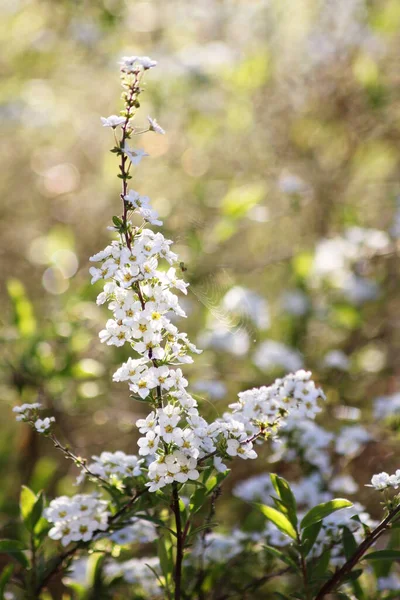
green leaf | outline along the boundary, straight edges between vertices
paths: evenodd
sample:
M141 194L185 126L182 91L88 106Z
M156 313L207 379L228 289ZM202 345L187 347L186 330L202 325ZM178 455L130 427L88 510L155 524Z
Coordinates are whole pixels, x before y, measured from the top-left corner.
M214 527L217 527L219 523L215 522L209 522L211 523L204 524L190 531L190 532L187 537L189 538L195 535L201 531L211 529Z
M113 216L112 218L113 224L114 222L115 227L120 228L123 226L123 222L119 217L115 216Z
M5 567L2 572L0 576L0 600L4 600L4 598L5 588L13 573L14 569L14 565L10 564Z
M43 508L43 496L41 492L37 497L35 493L26 486L22 486L20 498L20 508L22 520L29 531L32 532L41 515Z
M308 571L311 575L311 581L319 581L326 578L329 566L329 563L331 555L331 551L328 549L323 551L321 555L315 560L310 560L308 564Z
M259 508L266 518L270 521L281 531L293 539L297 539L297 534L295 529L288 518L283 514L277 510L272 507L267 506L262 504L256 503L255 505Z
M26 549L26 544L18 540L6 539L1 539L0 542L0 553L9 553L18 552L22 551Z
M391 561L400 560L400 551L391 549L387 549L387 550L376 551L368 554L363 557L363 560L385 560L385 561L389 560Z
M302 545L302 552L304 556L308 555L315 543L322 526L322 522L320 521L308 527L303 530L301 539Z
M207 493L205 488L197 488L194 493L190 496L190 500L189 509L191 514L194 514L198 512L202 507L207 497Z
M41 518L44 506L44 501L43 492L40 492L37 497L37 499L33 507L30 518L31 525L33 529L34 529L36 525Z
M287 508L290 514L293 514L297 523L297 504L295 498L288 482L284 479L275 474L270 474L271 481L276 492L283 503Z
M353 555L357 548L357 543L351 531L347 527L343 527L342 540L344 552L346 559L348 559Z
M322 520L331 514L336 511L345 508L350 507L354 504L347 500L338 498L318 505L313 508L306 514L302 520L300 525L302 529L304 529Z
M358 579L363 573L363 569L356 569L358 570L354 570L349 573L343 578L343 582L348 581L354 581Z
M264 548L267 553L277 558L286 564L291 567L296 571L300 570L299 569L298 565L288 556L281 551L273 547L266 545L265 544Z
M169 580L169 576L173 571L173 567L171 553L170 554L171 544L168 536L163 535L159 537L158 544L158 555L160 562L161 570L167 582Z

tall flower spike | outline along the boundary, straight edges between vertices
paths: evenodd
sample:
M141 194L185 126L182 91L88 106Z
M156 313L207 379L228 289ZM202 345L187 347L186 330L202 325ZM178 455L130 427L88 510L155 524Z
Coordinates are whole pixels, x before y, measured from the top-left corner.
M188 383L178 365L194 361L191 354L200 352L184 332L180 332L172 318L185 315L175 291L186 294L188 284L177 276L178 257L171 249L172 241L164 238L163 234L148 228L148 224L158 226L161 222L148 197L128 186L135 168L147 152L129 147L128 141L134 132L133 120L140 94L143 74L157 63L146 57L124 57L120 63L124 105L120 136L114 151L120 160L121 195L123 214L112 219L120 237L90 259L101 263L100 267L91 267L92 282L103 280L105 285L97 300L98 305L107 303L112 315L99 335L104 344L120 346L128 343L135 354L114 373L114 381L126 381L133 396L149 403L150 413L146 419L139 419L136 424L143 436L138 441L140 455L148 459L148 490L153 492L171 483L182 483L198 479L204 462L213 458L216 470L225 470L226 466L221 460L236 457L253 460L257 455L252 442L275 434L289 413L313 418L319 409L316 401L324 395L313 383L308 372L300 371L275 382L272 386L248 391L239 395L239 400L224 417L210 424L199 414L196 400L187 392ZM164 133L155 120L149 117L149 130Z

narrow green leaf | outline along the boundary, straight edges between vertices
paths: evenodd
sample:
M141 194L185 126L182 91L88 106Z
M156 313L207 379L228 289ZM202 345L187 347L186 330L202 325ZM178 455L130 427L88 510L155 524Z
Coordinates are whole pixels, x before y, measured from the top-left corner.
M311 575L311 581L319 581L322 579L326 579L331 555L331 551L329 549L323 551L321 555L316 559L309 561L308 566L308 571Z
M41 518L44 506L44 500L43 493L42 491L37 495L37 499L32 509L30 516L30 526L33 530L40 519Z
M304 529L322 520L334 512L338 510L352 506L351 502L345 499L338 498L318 505L314 507L306 514L302 520L300 525L302 529Z
M32 520L33 510L38 499L35 493L26 486L22 486L20 498L20 510L22 519L25 525L31 532L33 528L32 524Z
M158 555L160 562L161 570L163 574L167 581L169 575L172 571L173 566L170 559L170 554L167 547L167 540L166 536L160 536L158 543Z
M194 492L190 497L190 503L189 505L190 513L193 514L197 513L200 510L207 498L207 492L205 488L197 488Z
M322 526L322 522L320 521L308 527L303 530L301 539L302 545L302 551L305 557L307 556L313 547L316 541Z
M290 513L294 514L296 517L297 508L297 504L295 498L288 482L284 479L275 474L270 474L271 481L277 494L286 507L288 508Z
M387 549L387 550L376 551L368 554L363 557L363 560L385 560L385 561L389 560L391 561L400 560L400 551L391 549Z
M348 559L353 555L357 548L357 543L351 531L347 527L343 527L342 540L344 552L346 559Z
M297 535L295 529L288 518L283 514L274 508L262 504L256 503L256 505L268 520L272 522L278 529L293 539L296 539Z
M15 565L11 564L5 567L2 572L0 576L0 600L4 600L5 596L5 590L6 586L12 575L14 570L14 566Z
M115 216L113 216L112 219L113 222L116 227L118 228L122 227L123 223L123 222L119 217Z
M18 540L6 539L1 539L0 542L0 553L10 553L22 551L26 549L26 544Z
M30 567L30 563L27 557L24 553L25 552L21 551L13 550L14 551L6 552L11 558L12 558L20 564L24 569L28 569Z
M286 564L291 567L296 571L300 570L299 569L298 565L288 556L281 551L273 547L266 545L265 544L264 548L267 553L277 558Z
M189 538L195 535L201 531L209 529L212 529L213 527L217 527L219 523L215 522L216 523L210 523L204 524L190 531L190 532L187 537Z

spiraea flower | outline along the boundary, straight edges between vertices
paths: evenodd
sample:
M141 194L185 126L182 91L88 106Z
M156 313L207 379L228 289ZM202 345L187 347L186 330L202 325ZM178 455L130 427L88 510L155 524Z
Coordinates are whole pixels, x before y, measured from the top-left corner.
M373 475L372 479L370 484L367 484L367 487L373 487L375 490L382 491L388 488L392 488L397 490L400 486L400 468L392 475L387 474L389 473L383 472Z
M163 135L165 134L165 130L157 123L156 119L152 119L149 115L148 117L149 127L150 131L153 131L159 134Z
M19 421L28 421L33 420L38 413L39 410L43 408L41 403L26 403L19 406L15 406L12 410L17 413L16 420Z
M51 426L51 423L55 421L55 417L47 417L43 419L37 419L34 423L34 425L36 429L39 433L43 433L48 432Z
M110 515L107 503L94 494L79 494L70 498L66 496L59 497L51 501L49 506L44 512L44 516L53 526L49 532L49 538L56 540L60 540L62 545L65 546L72 542L77 542L81 541L86 542L92 539L94 535L107 529L108 525L108 520Z
M126 479L142 475L142 469L143 459L139 459L136 455L128 455L121 451L114 452L103 452L98 456L92 456L93 462L89 463L87 467L91 474L100 477L104 480L108 480L111 483L125 480ZM83 481L88 471L83 469L78 479L79 483Z
M101 120L104 127L110 127L114 129L119 126L123 124L125 121L125 117L114 115L110 115L110 116L106 118L101 116Z

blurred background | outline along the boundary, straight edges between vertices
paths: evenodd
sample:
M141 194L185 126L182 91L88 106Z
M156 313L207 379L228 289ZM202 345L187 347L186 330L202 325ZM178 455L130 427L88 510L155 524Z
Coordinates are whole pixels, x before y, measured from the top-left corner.
M192 287L184 304L189 319L181 326L205 351L186 372L207 416L215 419L242 389L271 383L275 377L305 366L329 396L318 423L341 436L342 445L332 449L336 468L355 477L361 500L376 514L376 496L363 488L373 473L399 467L395 456L400 428L400 336L399 332L400 146L400 3L396 0L168 0L136 1L2 0L0 71L1 173L0 266L1 274L1 340L0 511L3 530L12 530L21 482L48 490L48 496L75 492L76 469L25 425L16 424L11 409L16 403L40 401L56 416L60 438L84 456L120 449L136 453L136 421L143 407L129 398L125 385L111 383L111 374L128 355L128 350L105 347L97 339L108 312L94 303L99 288L90 286L88 258L108 243L110 218L119 212L119 184L111 131L101 128L100 117L120 111L118 61L121 55L148 55L160 63L147 76L138 123L155 116L168 134L144 136L139 144L151 155L135 173L135 189L149 196L164 220L164 234L174 240ZM249 464L238 464L228 488L250 474ZM267 450L264 459L251 465L255 474L269 470Z

